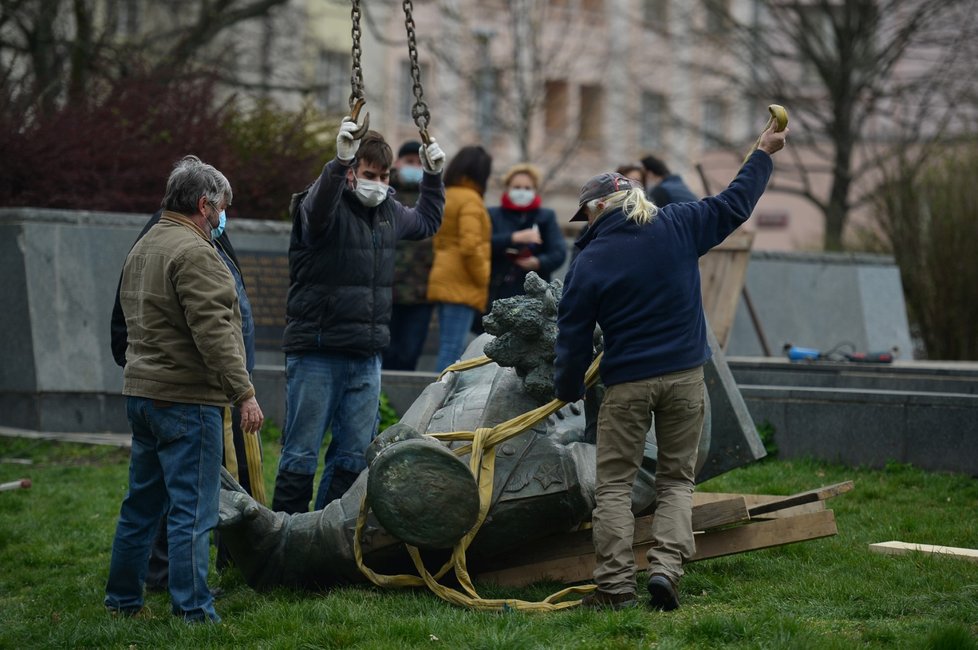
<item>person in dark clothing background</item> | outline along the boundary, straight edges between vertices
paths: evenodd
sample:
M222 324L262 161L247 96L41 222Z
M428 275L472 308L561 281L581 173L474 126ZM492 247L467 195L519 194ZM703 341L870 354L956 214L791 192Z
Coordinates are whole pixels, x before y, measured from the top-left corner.
M647 191L648 198L658 207L662 207L671 203L680 203L700 200L697 196L692 192L679 175L671 173L665 162L651 155L643 157L641 162L646 171L648 182L651 186Z
M417 241L403 239L396 243L390 331L390 343L383 353L382 369L415 371L427 337L434 305L427 300L428 279L434 256L431 237ZM420 159L421 142L411 140L401 144L390 177L390 185L396 192L395 196L402 205L412 207L416 204L423 172Z
M213 242L222 260L228 268L234 280L238 296L246 358L246 369L251 375L255 364L255 327L250 302L247 296L238 258L225 228L226 215L218 227L212 231ZM257 496L251 485L251 463L257 463L260 475L260 458L250 460L246 451L245 434L241 427L240 410L236 407L230 407L233 446L225 448L224 466L238 469L231 472L250 496ZM165 591L168 583L168 560L166 526L166 516L161 519L157 535L151 550L145 588L151 591ZM118 286L110 322L110 341L113 358L117 365L124 369L126 363L126 352L128 345L128 332ZM161 219L162 209L152 215L138 235L134 243L139 241ZM229 564L230 558L225 547L218 543L217 569L221 569Z
M542 207L542 198L539 191L540 173L533 165L522 163L511 167L503 177L504 191L501 197L501 205L488 209L492 225L491 248L492 252L490 285L487 312L495 300L524 294L524 278L531 271L535 271L542 279L549 281L552 273L562 265L567 255L567 246L553 210ZM476 328L481 333L481 319L477 319Z

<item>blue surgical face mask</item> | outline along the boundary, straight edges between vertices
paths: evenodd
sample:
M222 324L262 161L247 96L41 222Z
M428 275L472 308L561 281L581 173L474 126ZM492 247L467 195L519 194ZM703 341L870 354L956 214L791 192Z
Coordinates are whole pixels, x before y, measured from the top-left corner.
M419 166L403 166L398 171L398 176L400 181L407 184L418 184L422 181L423 175L423 169Z
M216 240L221 236L225 229L227 217L225 211L222 210L219 215L219 225L211 230L212 238Z
M526 188L508 189L508 195L510 200L515 206L522 207L528 206L533 202L536 197L536 193L534 190Z

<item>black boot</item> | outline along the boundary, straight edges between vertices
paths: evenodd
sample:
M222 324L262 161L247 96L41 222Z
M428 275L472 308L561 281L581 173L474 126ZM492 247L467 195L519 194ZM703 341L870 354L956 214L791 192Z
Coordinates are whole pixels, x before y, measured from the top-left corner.
M312 498L314 474L301 474L280 470L276 477L272 506L272 510L291 514L308 512L310 499Z
M359 476L359 473L346 470L339 468L335 468L333 475L325 497L324 506L341 497L347 492Z

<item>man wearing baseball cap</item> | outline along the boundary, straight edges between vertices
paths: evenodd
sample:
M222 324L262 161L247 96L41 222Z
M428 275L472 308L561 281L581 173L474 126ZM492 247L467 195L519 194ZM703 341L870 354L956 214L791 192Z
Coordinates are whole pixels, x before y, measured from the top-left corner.
M555 367L555 392L558 399L572 403L585 395L584 373L594 357L593 336L596 324L602 329L604 353L599 372L606 389L598 418L595 505L593 520L597 590L584 598L583 607L616 609L637 605L633 549L634 518L631 509L631 489L644 452L645 439L654 418L657 449L656 484L657 502L653 524L654 544L648 553L650 606L667 611L679 607L678 587L684 564L695 552L691 518L694 471L705 406L703 366L710 356L702 305L698 259L747 220L768 183L773 167L771 155L783 148L788 129L777 132L773 126L763 133L757 146L728 188L719 194L696 202L671 204L660 209L650 202L640 184L614 172L592 177L580 190L579 209L571 221L588 221L588 227L576 243L579 253L570 266L559 306Z

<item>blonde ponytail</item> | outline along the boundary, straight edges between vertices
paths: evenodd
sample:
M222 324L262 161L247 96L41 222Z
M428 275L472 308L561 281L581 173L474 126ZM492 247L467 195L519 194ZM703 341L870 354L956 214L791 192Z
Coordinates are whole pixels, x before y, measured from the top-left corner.
M658 214L658 208L647 198L644 190L640 188L630 188L632 189L618 191L599 199L592 200L589 204L590 209L594 210L598 202L605 203L605 208L598 216L602 216L608 212L620 207L625 214L626 218L632 220L641 225L651 223Z

